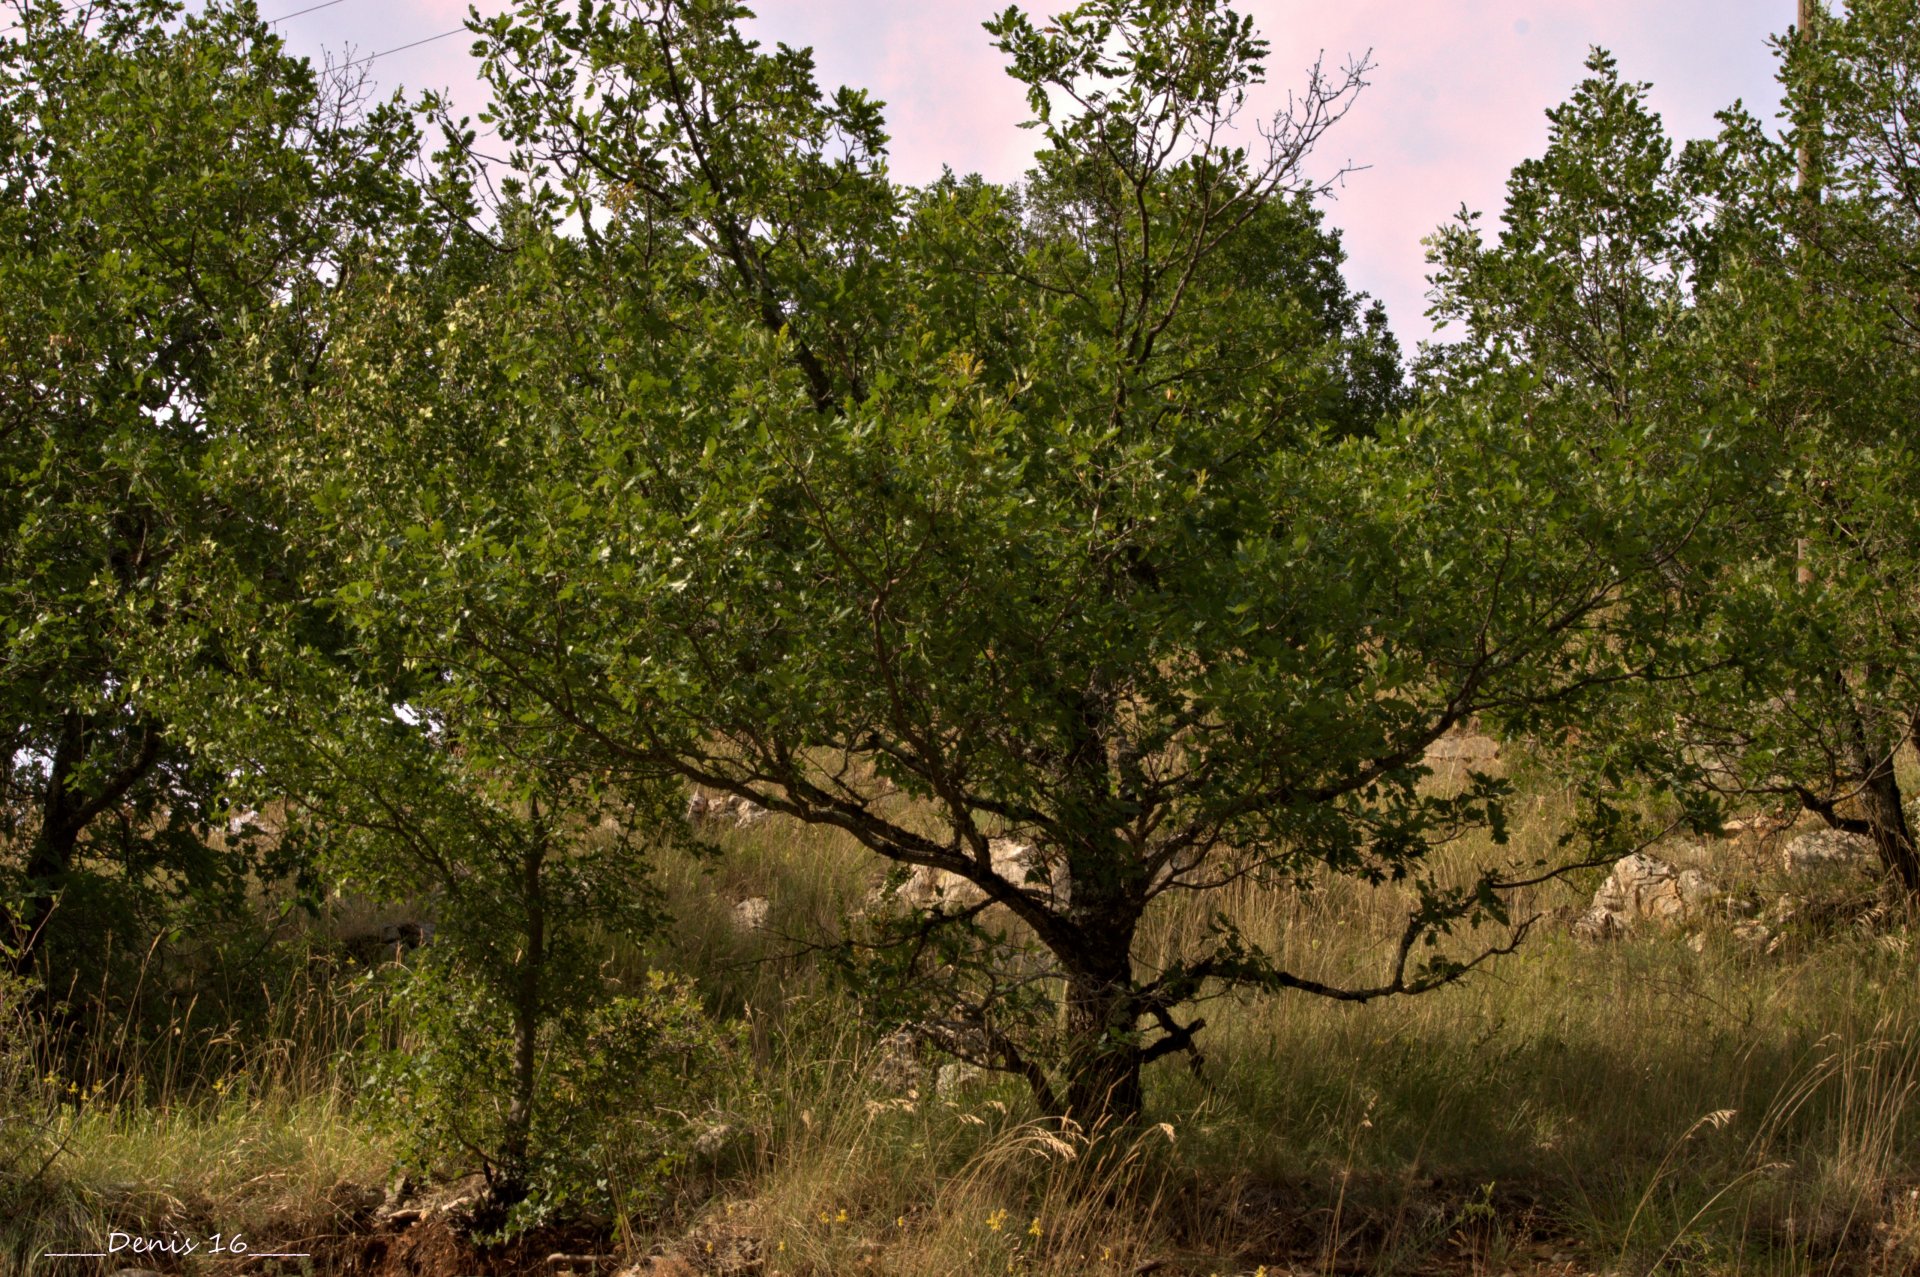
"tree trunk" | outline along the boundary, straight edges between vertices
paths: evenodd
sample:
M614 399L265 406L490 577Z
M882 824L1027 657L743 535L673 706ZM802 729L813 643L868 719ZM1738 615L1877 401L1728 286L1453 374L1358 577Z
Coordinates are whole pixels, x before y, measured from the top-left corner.
M1861 793L1872 836L1884 866L1896 875L1909 896L1920 895L1920 859L1903 809L1900 790L1890 762L1881 762Z
M1138 1038L1138 1014L1129 962L1123 957L1117 969L1069 973L1067 983L1064 1018L1066 1031L1064 1113L1089 1131L1133 1122L1143 1113L1142 1051Z
M1113 698L1104 679L1095 678L1091 687L1070 693L1069 733L1062 761L1061 815L1080 835L1067 839L1067 867L1071 890L1068 942L1055 947L1067 980L1061 1019L1065 1036L1063 1113L1090 1131L1104 1124L1129 1124L1142 1113L1140 1015L1132 963L1132 946L1141 911L1137 867L1127 843L1113 833L1126 806L1117 790L1109 744L1126 736L1113 728Z
M1845 678L1835 679L1846 701L1848 760L1860 781L1859 799L1866 823L1884 869L1896 876L1909 899L1920 894L1920 861L1906 816L1892 758L1900 738L1895 733L1892 746L1881 748L1876 740L1888 733L1872 731L1865 713L1849 694Z
M1819 202L1821 194L1816 166L1820 158L1815 149L1815 132L1821 126L1816 104L1807 104L1794 122L1800 133L1799 145L1796 150L1796 188L1803 198L1811 202ZM1811 39L1811 30L1814 19L1814 0L1798 0L1796 18L1796 38L1804 44ZM1802 573L1809 571L1803 566Z
M546 922L545 915L543 868L546 849L544 837L536 835L530 839L524 853L522 875L522 903L526 911L525 955L518 971L513 1000L514 1040L512 1092L502 1149L507 1171L505 1182L496 1186L496 1194L505 1200L515 1200L523 1191L531 1153L531 1132L537 1080L537 1051L543 996ZM538 820L537 806L532 814Z
M63 880L72 870L82 825L75 818L76 803L71 790L74 769L83 761L88 744L84 716L70 711L64 717L41 806L40 823L26 866L27 900L24 915L15 921L15 968L17 975L30 972L52 917Z
M1140 912L1116 847L1097 844L1080 846L1067 858L1073 886L1068 935L1076 942L1072 952L1057 952L1067 979L1061 1014L1064 1033L1062 1111L1089 1132L1103 1125L1132 1123L1143 1111L1140 1015L1131 957Z
M22 916L12 918L15 970L23 975L31 970L43 945L63 883L74 871L80 836L90 823L120 800L155 768L161 753L162 735L150 721L141 725L137 749L89 792L75 787L76 772L100 743L94 722L77 710L64 713L42 804L41 824L26 866L29 903Z

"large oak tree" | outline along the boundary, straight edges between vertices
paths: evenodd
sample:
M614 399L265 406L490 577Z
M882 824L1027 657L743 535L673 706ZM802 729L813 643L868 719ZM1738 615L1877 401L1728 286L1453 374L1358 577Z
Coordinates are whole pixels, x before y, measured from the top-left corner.
M510 695L578 732L616 777L684 779L841 832L898 866L956 874L985 897L981 908L919 913L882 927L948 1047L1027 1077L1042 1108L1087 1120L1138 1113L1144 1064L1196 1046L1193 999L1234 986L1364 1000L1435 988L1500 949L1428 947L1462 920L1506 919L1498 872L1461 886L1433 879L1427 853L1471 827L1502 829L1505 786L1485 775L1450 793L1426 785L1426 747L1474 719L1533 726L1636 674L1621 629L1656 625L1669 599L1652 589L1677 528L1671 484L1631 465L1596 466L1582 439L1513 427L1478 404L1445 415L1407 410L1384 326L1340 282L1338 241L1320 226L1308 156L1360 87L1362 70L1312 75L1291 111L1255 128L1242 117L1268 51L1247 20L1218 3L1092 0L1044 26L1011 9L987 26L1028 95L1043 148L1020 188L949 176L917 190L888 179L880 108L857 91L820 92L804 52L749 43L731 2L639 0L575 11L545 2L478 25L510 171L495 240L518 264L507 279L456 297L417 278L383 285L313 415L314 456L354 456L354 474L328 480L316 537L339 543L353 568L339 598L369 632L398 622L451 695ZM1326 871L1405 887L1410 911L1377 982L1346 988L1283 967L1224 921L1151 970L1136 955L1140 922L1158 898L1243 881L1298 882ZM1026 868L995 867L1000 837L1033 845Z

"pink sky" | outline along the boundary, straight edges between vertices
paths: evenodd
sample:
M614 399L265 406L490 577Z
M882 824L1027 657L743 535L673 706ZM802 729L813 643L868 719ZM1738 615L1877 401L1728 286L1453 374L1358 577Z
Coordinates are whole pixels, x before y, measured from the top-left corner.
M1263 114L1270 114L1322 49L1330 62L1372 52L1372 84L1317 155L1317 170L1328 174L1347 162L1367 167L1350 177L1329 214L1345 234L1351 283L1385 300L1394 328L1410 344L1428 335L1422 239L1463 203L1497 217L1509 169L1545 144L1544 109L1563 99L1580 77L1589 45L1612 49L1626 77L1653 82L1653 104L1680 139L1712 132L1714 112L1738 98L1768 117L1778 101L1767 37L1793 21L1794 0L1242 0L1273 47ZM1033 134L1014 127L1025 113L1018 85L1006 77L979 24L1006 0L933 0L889 4L874 0L760 0L756 28L762 39L813 46L823 83L863 86L887 102L896 177L913 183L935 176L942 164L1002 181L1019 177L1031 153ZM373 53L456 28L467 10L464 0L343 0L281 26L294 49L314 54L349 46L358 54ZM482 102L462 35L380 58L370 66L382 87L449 88L468 110ZM261 0L265 16L304 7L300 0ZM498 12L506 0L484 0L482 13Z

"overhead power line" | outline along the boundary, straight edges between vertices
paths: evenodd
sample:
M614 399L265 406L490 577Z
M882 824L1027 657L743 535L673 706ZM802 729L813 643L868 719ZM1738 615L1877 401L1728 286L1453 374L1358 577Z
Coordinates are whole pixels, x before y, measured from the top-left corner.
M343 68L371 62L392 54L404 51L467 32L468 28L462 26L431 36L343 63Z
M344 2L344 0L324 0L324 2L312 5L267 21L267 25L272 25L325 9Z
M267 20L265 25L273 25L314 12L332 7L346 0L324 0L322 2ZM24 27L24 22L15 22L0 28L0 35Z
M350 61L343 65L352 66L374 61L382 57L450 37L467 29L461 27ZM266 21L266 25L274 25L345 3L345 0L322 0L322 3L314 4ZM0 36L25 26L24 22L16 22L0 28Z

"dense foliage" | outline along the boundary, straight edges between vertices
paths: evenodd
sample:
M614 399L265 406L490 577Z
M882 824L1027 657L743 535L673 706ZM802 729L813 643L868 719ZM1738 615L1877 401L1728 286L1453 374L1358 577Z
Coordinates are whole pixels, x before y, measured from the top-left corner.
M1920 730L1913 362L1920 177L1909 149L1916 29L1897 4L1862 0L1780 46L1793 127L1779 138L1736 109L1717 138L1675 150L1636 86L1597 52L1538 157L1516 168L1496 238L1467 215L1432 238L1435 314L1455 337L1405 368L1379 308L1346 287L1313 150L1362 88L1368 67L1315 68L1285 115L1244 127L1269 49L1246 18L1211 0L1089 0L1045 23L1011 8L985 25L1028 97L1039 153L1022 183L894 181L880 103L817 84L808 52L752 43L733 0L536 1L472 25L505 157L483 158L460 120L429 157L409 116L287 56L252 8L121 0L70 17L48 0L0 43L0 836L11 953L54 994L77 978L89 928L132 925L106 901L185 896L241 913L245 892L276 876L431 901L443 932L402 997L427 1047L383 1072L422 1158L469 1158L522 1222L569 1203L607 1206L602 1134L671 1165L660 1099L613 1116L604 1092L731 1064L730 1038L674 983L623 989L602 958L660 927L649 856L694 841L680 810L690 793L723 795L856 842L893 876L833 943L866 1008L958 1057L1022 1077L1041 1113L1089 1125L1141 1115L1147 1064L1203 1049L1201 1003L1233 991L1365 1001L1438 989L1521 942L1512 889L1626 850L1664 820L1711 828L1731 800L1779 799L1874 841L1891 883L1920 892L1920 865L1893 758ZM1378 974L1358 980L1292 964L1221 917L1143 961L1142 928L1167 899L1333 878L1401 889L1406 925ZM1434 851L1476 831L1504 843L1512 789L1491 773L1436 785L1427 750L1469 727L1524 741L1578 784L1583 836L1553 864L1486 863L1464 884L1433 871Z
M1431 847L1503 817L1504 786L1478 776L1459 794L1423 787L1425 747L1475 719L1526 726L1576 713L1590 694L1643 672L1631 662L1671 608L1658 571L1688 527L1673 511L1673 472L1594 464L1584 438L1526 430L1479 406L1401 412L1391 347L1337 281L1338 248L1311 209L1310 148L1359 86L1360 69L1312 83L1257 157L1226 140L1266 48L1230 11L1109 2L1043 31L1013 11L988 26L1031 97L1046 147L1020 190L949 178L912 192L886 179L878 114L857 92L820 93L802 54L760 52L740 35L735 5L533 8L483 28L497 121L523 175L496 233L516 263L487 290L440 302L427 279L395 280L304 434L317 454L363 457L384 480L334 486L316 505L358 572L341 596L369 631L432 617L421 654L469 698L522 697L630 781L675 776L847 834L897 865L958 876L1022 925L982 927L980 907L882 922L881 941L937 960L882 969L916 992L948 1049L1027 1077L1042 1109L1087 1118L1139 1110L1141 1065L1195 1045L1192 999L1235 984L1364 1000L1451 981L1478 959L1425 948L1461 918L1504 917L1497 869L1466 890L1432 883L1420 868ZM1418 888L1401 947L1377 982L1346 988L1288 969L1224 926L1149 973L1135 967L1135 933L1156 898L1242 880L1293 882L1323 868ZM1006 839L1032 848L1020 871L995 861ZM432 333L429 350L394 340L395 331Z
M167 3L116 5L72 16L52 3L24 6L17 33L0 42L0 419L0 773L10 947L22 957L53 947L47 969L55 986L70 985L95 930L138 911L141 891L233 895L245 880L243 824L222 805L219 776L171 724L166 699L187 694L204 663L205 616L195 605L204 547L221 546L263 584L280 556L279 535L222 476L223 455L254 437L248 405L228 394L228 372L252 343L298 341L312 357L316 297L402 198L387 170L413 144L410 126L393 112L355 113L350 86L322 82L304 61L289 57L251 11L220 8L189 18Z

